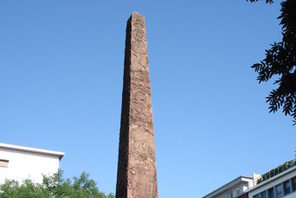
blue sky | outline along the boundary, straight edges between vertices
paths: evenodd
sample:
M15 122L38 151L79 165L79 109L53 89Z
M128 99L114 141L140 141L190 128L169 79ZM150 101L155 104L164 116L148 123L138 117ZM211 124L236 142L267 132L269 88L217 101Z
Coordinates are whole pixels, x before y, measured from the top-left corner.
M252 172L263 173L294 157L296 132L291 119L281 113L269 114L265 98L272 87L271 83L258 85L256 74L249 66L264 58L264 50L269 48L270 44L281 39L279 21L275 19L280 13L280 5L278 0L272 6L264 3L250 4L243 0L219 1L97 1L58 0L46 1L29 0L25 1L0 1L0 142L63 151L67 153L60 163L66 177L78 176L84 170L97 181L99 188L106 192L115 192L119 136L126 20L134 10L145 15L151 80L156 148L159 196L163 198L200 197L240 175L251 176Z

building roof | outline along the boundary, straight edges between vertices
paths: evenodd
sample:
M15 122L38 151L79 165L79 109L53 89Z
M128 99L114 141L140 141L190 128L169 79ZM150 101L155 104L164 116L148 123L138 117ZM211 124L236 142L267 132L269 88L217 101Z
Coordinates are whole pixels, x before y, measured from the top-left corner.
M288 174L296 170L296 166L293 167L288 169L273 177L258 184L249 189L247 192L251 192L256 189L266 185L278 179L279 178L283 177L283 176Z
M2 148L12 150L27 152L32 153L42 154L47 155L60 157L59 158L60 161L64 155L64 153L63 152L48 150L34 148L30 147L26 147L22 146L8 144L0 143L0 148Z
M231 189L237 185L238 184L246 182L252 181L252 178L250 177L244 176L240 176L226 184L210 193L204 196L203 198L210 198L218 195L219 194Z

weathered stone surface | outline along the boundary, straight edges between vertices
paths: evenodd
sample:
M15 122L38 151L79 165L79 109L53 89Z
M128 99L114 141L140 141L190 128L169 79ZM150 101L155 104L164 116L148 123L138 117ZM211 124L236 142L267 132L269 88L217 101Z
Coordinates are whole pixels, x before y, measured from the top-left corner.
M154 134L152 112L152 105L148 59L146 34L145 25L145 17L137 13L133 13L127 23L126 34L126 41L124 71L124 81L122 97L122 108L121 119L120 138L117 179L116 194L116 198L158 198L155 155L155 149Z

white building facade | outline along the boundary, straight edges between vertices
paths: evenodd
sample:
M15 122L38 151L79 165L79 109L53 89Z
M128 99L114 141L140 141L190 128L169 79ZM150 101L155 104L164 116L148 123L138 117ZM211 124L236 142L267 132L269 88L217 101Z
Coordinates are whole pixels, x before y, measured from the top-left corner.
M4 183L6 179L15 180L21 182L26 179L30 179L36 183L42 183L43 175L47 175L48 176L58 172L59 167L59 163L65 153L61 152L53 151L26 147L13 145L0 143L0 183Z
M244 176L241 176L237 178L228 183L214 191L203 197L204 198L235 198L241 195L253 186L253 178Z
M261 175L257 174L253 174L253 177L240 177L228 183L214 191L203 197L204 198L296 198L296 159L287 162L273 169L266 173Z
M249 198L296 198L296 166L294 166L284 171L283 172L268 179L258 184L252 188L248 191Z

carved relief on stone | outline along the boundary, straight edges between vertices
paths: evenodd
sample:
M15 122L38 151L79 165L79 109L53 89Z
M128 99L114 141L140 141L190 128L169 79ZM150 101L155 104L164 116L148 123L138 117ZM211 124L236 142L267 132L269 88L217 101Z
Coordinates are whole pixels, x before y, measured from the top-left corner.
M132 24L135 28L144 29L144 25L143 22L139 21L136 21Z
M135 140L136 137L134 136L141 136L136 138L149 138L150 136L154 136L153 123L151 122L144 122L134 119L133 125L131 125L130 132L130 137L132 141Z
M147 52L145 48L146 46L146 44L144 40L136 39L132 39L131 44L132 42L131 51L137 54L146 54Z
M144 198L149 198L153 197L153 198L157 197L157 186L155 182L156 181L156 177L155 172L150 172L144 171L140 168L136 169L134 170L136 170L134 175L130 174L128 175L132 175L132 176L129 181L130 187L129 185L129 190L133 196L133 197Z
M138 72L136 71L143 72L147 72L148 70L148 59L147 55L140 55L134 52L132 54L132 61L134 65L132 66L131 71L134 72Z
M137 143L131 147L131 151L130 152L131 156L135 161L140 162L145 162L149 160L155 161L154 149L145 142L138 143L140 142Z
M135 85L135 84L138 86L134 86L138 89L144 89L142 90L150 93L150 80L148 71L143 71L141 72L131 72L131 78L132 80L131 85Z

